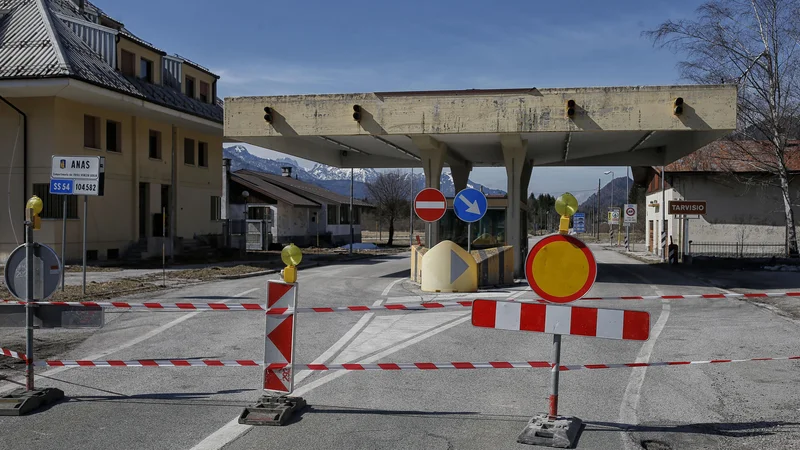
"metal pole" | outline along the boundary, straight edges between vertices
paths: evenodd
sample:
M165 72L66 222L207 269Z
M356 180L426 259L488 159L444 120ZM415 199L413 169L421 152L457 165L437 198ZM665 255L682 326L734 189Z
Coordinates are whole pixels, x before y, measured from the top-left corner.
M629 180L629 167L626 167L626 199L625 203L628 203L630 201ZM630 227L627 222L625 225L626 232L625 236L625 242L629 244L630 242L630 232L629 234ZM626 245L626 251L630 251L628 245Z
M62 292L65 291L65 258L66 236L66 229L67 207L67 196L65 195L63 196L62 229L62 237L61 260L62 269L61 272L61 288Z
M87 231L88 209L88 195L84 195L83 222L83 228L82 235L83 233L82 254L83 254L82 259L83 268L82 281L83 284L82 291L85 296L86 292L86 280L87 258Z
M165 241L166 240L162 239L162 272L163 286L166 287L166 283L165 260ZM166 211L164 207L162 207L162 230L166 230Z
M412 166L411 171L411 190L410 213L409 236L410 246L413 246L413 231L414 209L414 170Z
M354 179L354 170L355 169L351 168L351 175L350 198L349 218L350 232L350 249L349 251L351 255L353 251L354 239L354 233L353 220L354 216L353 211L353 201Z
M558 392L559 384L560 362L561 340L561 334L554 334L553 339L553 364L551 370L550 397L549 398L549 418L554 420L557 416L558 404Z
M661 241L662 261L666 262L667 258L666 243L667 226L666 215L666 206L667 208L665 197L665 166L661 165L661 186L662 194L661 217L662 215Z
M596 235L599 243L600 235L600 206L601 208L600 199L600 192L601 182L600 178L598 178L597 201L597 209L596 224L597 226Z
M467 246L467 251L470 252L471 250L471 223L468 223L468 227Z
M34 313L32 303L34 300L33 296L34 284L34 264L33 241L31 217L25 221L25 239L26 275L25 307L26 319L26 390L30 391L34 390L33 341L33 322Z

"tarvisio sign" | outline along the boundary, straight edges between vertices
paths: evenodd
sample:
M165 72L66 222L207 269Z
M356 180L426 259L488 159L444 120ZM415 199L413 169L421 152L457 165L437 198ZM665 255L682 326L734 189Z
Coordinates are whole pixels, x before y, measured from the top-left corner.
M705 215L707 210L706 207L706 201L668 201L668 211L670 215Z

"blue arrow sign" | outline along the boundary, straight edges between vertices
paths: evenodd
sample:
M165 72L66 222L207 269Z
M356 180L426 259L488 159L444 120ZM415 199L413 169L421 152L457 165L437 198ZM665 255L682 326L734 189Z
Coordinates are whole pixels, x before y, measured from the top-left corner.
M454 210L457 217L462 221L470 223L478 221L485 215L488 208L487 200L484 194L476 189L468 188L457 193L454 199Z
M49 194L65 195L69 195L73 194L74 184L74 180L70 179L50 179Z

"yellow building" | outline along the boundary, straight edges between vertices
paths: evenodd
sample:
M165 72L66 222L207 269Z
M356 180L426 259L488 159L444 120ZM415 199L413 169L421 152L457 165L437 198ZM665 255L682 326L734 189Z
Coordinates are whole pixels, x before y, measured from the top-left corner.
M48 194L52 156L100 156L105 158L104 196L88 196L87 251L90 260L161 255L162 240L177 252L199 236L221 233L220 211L223 122L222 102L217 98L217 76L201 66L177 55L170 55L133 35L129 30L86 0L7 0L0 3L0 186L8 191L0 203L0 262L5 261L12 250L23 241L24 202L34 193L44 200L41 230L35 232L35 240L61 251L63 196ZM83 197L67 196L67 260L81 259ZM167 212L166 238L162 237L162 210Z

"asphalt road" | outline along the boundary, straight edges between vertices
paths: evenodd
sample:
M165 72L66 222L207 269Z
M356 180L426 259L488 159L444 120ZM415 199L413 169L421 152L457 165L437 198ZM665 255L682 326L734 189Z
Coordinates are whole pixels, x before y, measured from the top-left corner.
M37 385L60 387L69 399L30 416L0 418L2 448L161 449L187 448L208 449L296 448L311 449L524 449L515 439L533 414L546 411L549 373L546 369L515 369L299 373L296 394L304 397L310 405L295 422L283 427L248 427L235 423L243 407L258 399L262 374L258 368L58 368L38 371ZM561 373L560 414L580 417L586 424L577 447L586 449L679 448L800 448L800 362L782 361L565 372ZM438 311L317 314L302 314L297 319L296 361L300 363L550 360L551 335L473 328L467 309ZM759 305L737 300L606 301L603 307L645 310L651 314L651 338L646 343L564 336L561 364L615 363L639 361L701 360L797 355L800 341L800 324ZM108 312L107 325L62 358L70 359L209 358L232 359L263 359L264 314L248 312ZM409 265L407 254L300 271L299 306L369 305L430 299L406 279ZM591 296L709 293L722 292L698 279L635 261L614 252L592 247L601 267ZM206 284L160 295L153 301L264 301L266 277ZM533 292L522 286L462 297L533 298ZM16 386L2 382L0 393ZM597 300L574 303L599 306Z

